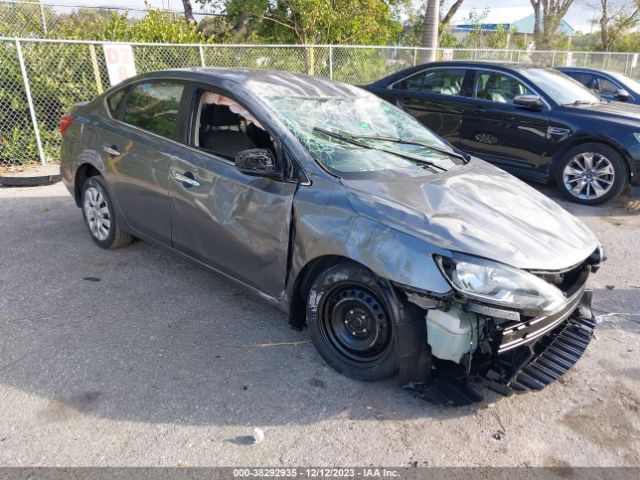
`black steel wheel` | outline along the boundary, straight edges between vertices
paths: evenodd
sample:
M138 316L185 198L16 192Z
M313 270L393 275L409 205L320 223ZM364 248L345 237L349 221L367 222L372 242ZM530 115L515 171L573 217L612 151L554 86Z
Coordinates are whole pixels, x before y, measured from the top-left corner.
M322 356L333 368L353 378L364 380L378 380L392 376L397 372L394 338L394 319L390 310L387 297L374 275L366 269L358 265L349 263L341 263L331 267L318 276L311 287L307 305L307 321L312 341Z
M391 338L391 327L388 316L379 299L365 287L356 283L345 282L337 285L323 297L319 319L322 335L336 353L355 366L365 366L377 360L388 348Z

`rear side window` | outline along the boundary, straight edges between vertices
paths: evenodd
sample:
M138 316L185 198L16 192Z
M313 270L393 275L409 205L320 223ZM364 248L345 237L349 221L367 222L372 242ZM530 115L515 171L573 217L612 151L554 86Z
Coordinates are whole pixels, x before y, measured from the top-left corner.
M125 94L125 89L120 89L109 96L106 101L108 109L112 117L116 118L118 110L121 104Z
M172 139L176 137L178 112L184 86L180 84L172 82L159 81L139 84L133 88L127 100L124 111L124 122L164 137Z
M597 80L595 76L591 74L587 73L577 72L573 72L568 74L591 90L597 90L598 88Z
M418 91L446 95L461 95L462 86L465 75L465 70L459 69L439 69L424 71L407 78L394 85L395 89Z
M445 95L460 95L465 74L465 70L457 69L440 69L433 71L427 72L424 77L421 89L423 92L440 94Z
M418 91L421 89L423 79L425 75L425 72L420 72L404 79L397 83L392 88L396 89Z

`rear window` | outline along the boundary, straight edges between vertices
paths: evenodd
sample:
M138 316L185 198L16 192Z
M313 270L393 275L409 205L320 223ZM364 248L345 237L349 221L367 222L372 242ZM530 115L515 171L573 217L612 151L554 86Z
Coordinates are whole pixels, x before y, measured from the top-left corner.
M164 137L175 139L177 128L177 119L180 102L184 88L182 84L172 82L160 81L143 83L134 87L126 102L124 113L124 122Z

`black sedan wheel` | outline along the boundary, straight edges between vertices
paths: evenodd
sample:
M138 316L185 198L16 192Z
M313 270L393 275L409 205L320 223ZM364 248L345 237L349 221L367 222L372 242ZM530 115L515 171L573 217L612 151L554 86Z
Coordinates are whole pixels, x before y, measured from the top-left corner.
M84 219L93 240L101 247L107 249L115 249L128 244L132 241L132 236L122 230L117 222L112 202L107 192L104 182L100 176L94 176L87 179L84 183L82 188L81 205Z
M627 170L623 159L617 151L603 144L589 143L572 148L562 158L556 170L556 181L565 197L575 202L590 205L602 204L615 198L623 191L627 183Z
M348 263L341 263L329 268L316 279L311 287L307 304L307 321L312 341L323 358L336 370L356 379L371 381L387 378L395 374L397 370L393 331L393 318L387 305L386 295L373 274L359 265Z

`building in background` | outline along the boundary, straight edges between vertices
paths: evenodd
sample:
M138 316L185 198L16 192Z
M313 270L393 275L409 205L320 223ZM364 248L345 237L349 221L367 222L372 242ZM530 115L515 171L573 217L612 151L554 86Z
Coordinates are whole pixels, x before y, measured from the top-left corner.
M508 31L515 32L515 35L519 35L525 36L525 44L527 44L526 38L533 39L533 35L535 20L534 13L530 7L489 7L485 9L459 10L451 20L452 32L459 41L464 39L468 33L477 28L484 32L489 32L496 31L501 27ZM576 34L576 30L568 23L563 19L557 32L573 38Z

